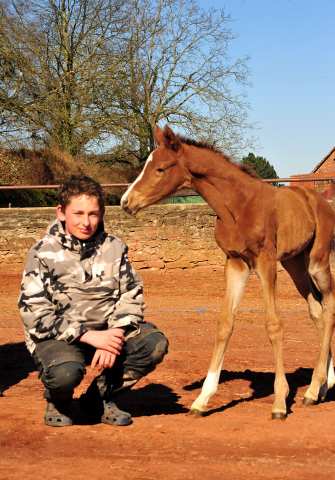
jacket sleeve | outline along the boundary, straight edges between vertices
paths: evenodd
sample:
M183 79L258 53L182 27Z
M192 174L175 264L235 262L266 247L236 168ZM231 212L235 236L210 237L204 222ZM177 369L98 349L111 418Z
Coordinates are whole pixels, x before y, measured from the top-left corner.
M143 312L146 306L144 301L143 292L143 282L139 274L131 265L127 255L128 247L124 244L124 250L120 261L119 274L119 298L114 307L114 310L108 321L108 328L123 327L127 327L125 338L128 338L136 334L139 330L138 324L143 320Z
M83 334L87 329L82 323L76 322L70 324L64 317L55 313L55 306L52 301L53 290L52 285L52 274L37 253L38 249L32 248L29 253L27 258L21 286L19 301L19 308L21 317L23 321L26 335L30 336L34 343L42 340L61 339L68 343L72 342L75 338Z

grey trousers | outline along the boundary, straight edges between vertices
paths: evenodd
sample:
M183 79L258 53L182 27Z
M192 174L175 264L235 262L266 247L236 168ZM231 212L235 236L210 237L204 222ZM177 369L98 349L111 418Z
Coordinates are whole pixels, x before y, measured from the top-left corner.
M107 400L112 396L133 385L141 378L154 370L163 359L168 350L168 339L152 324L140 323L140 333L136 336L129 339L125 342L121 353L117 358L113 367L103 370L102 374L94 380L88 390L94 393L98 392L101 398ZM86 373L86 366L90 365L96 349L90 345L78 342L68 344L62 341L54 340L46 340L37 344L33 357L42 382L45 387L44 397L53 403L71 399L73 394L74 388L78 386Z

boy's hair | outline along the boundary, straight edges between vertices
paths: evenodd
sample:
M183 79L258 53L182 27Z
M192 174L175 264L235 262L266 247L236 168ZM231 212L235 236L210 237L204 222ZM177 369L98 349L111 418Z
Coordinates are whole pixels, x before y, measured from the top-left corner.
M103 189L100 184L93 179L89 177L81 175L72 175L58 188L58 200L63 212L65 212L66 207L70 202L72 198L84 195L91 197L93 196L97 198L100 209L100 212L104 210L106 198L105 193Z

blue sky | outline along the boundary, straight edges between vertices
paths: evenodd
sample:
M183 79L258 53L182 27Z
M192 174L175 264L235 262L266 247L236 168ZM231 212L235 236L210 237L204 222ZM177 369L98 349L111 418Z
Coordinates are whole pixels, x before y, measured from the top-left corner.
M249 120L259 122L260 129L257 133L260 149L252 149L253 153L265 157L274 167L279 177L286 178L294 174L310 173L335 145L335 38L334 34L335 18L335 0L199 0L203 7L223 8L235 20L229 24L234 34L240 35L230 45L231 58L250 56L249 67L252 73L250 79L254 87L246 89L251 108Z

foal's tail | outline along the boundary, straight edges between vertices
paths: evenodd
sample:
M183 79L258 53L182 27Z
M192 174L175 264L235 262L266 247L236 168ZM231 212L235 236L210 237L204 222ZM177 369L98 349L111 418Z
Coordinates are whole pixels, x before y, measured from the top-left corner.
M335 251L335 231L331 241L330 246L330 253L334 253Z
M331 268L335 266L335 232L331 240L330 245L329 260Z
M332 279L333 281L333 286L335 283L335 277L334 273L335 267L335 232L334 234L330 244L330 249L329 260L331 272Z

